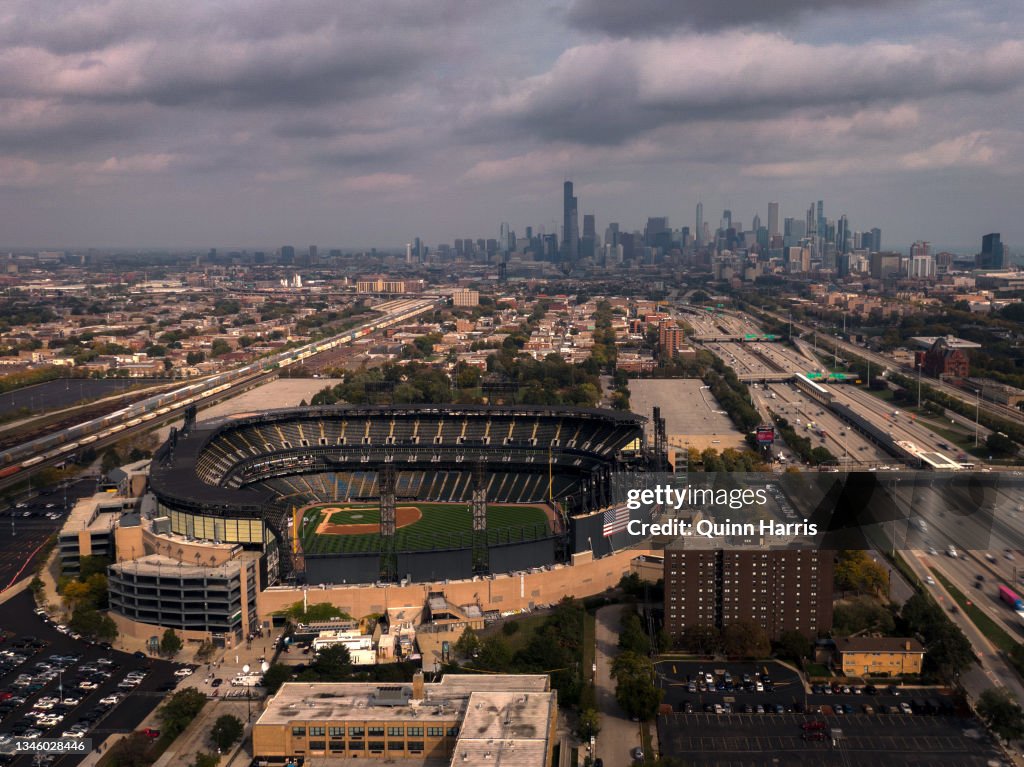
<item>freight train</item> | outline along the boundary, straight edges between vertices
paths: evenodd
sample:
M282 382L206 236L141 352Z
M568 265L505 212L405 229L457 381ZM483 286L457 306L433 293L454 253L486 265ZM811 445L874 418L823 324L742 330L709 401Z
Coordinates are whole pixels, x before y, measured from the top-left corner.
M421 298L385 304L388 313L337 335L260 359L246 365L144 400L111 413L24 443L0 453L0 479L12 476L22 470L62 456L68 456L81 447L111 436L126 429L182 409L271 372L303 361L312 356L355 341L378 330L409 320L436 305L434 300Z

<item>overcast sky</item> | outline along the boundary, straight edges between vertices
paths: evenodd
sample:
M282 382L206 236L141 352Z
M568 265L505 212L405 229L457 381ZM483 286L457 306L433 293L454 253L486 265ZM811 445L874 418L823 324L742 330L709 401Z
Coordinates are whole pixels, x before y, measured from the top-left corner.
M714 226L726 206L745 225L778 199L782 216L802 217L809 202L823 198L830 219L846 212L854 230L882 227L885 248L925 238L938 246L977 248L984 232L999 231L1015 252L1024 244L1024 98L1024 4L1013 0L522 0L507 3L455 0L5 0L0 6L0 243L46 247L400 246L416 235L433 244L464 236L494 237L505 220L521 235L527 224L559 232L562 180L575 179L582 213L596 213L599 233L612 220L629 229L642 227L647 216L668 215L673 226L692 225L698 199Z

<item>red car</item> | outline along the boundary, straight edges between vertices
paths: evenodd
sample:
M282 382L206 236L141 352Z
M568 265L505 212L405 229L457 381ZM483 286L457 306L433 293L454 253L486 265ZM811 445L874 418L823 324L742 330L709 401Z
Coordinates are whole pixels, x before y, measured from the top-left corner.
M156 729L150 728L145 728L140 732L146 737L154 739L158 738L160 735L160 731Z
M809 741L822 741L827 739L827 734L822 731L812 731L810 732L804 732L802 736L804 740Z
M806 732L819 731L827 729L827 722L820 720L811 720L801 724L802 729Z

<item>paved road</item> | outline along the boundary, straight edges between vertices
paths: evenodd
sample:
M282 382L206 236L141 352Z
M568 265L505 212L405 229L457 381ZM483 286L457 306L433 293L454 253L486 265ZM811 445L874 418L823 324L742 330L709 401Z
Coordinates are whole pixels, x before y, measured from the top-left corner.
M639 726L626 715L619 706L614 695L615 685L611 675L611 665L618 652L618 642L621 614L632 607L628 605L610 605L596 611L596 648L595 657L597 669L595 680L598 705L601 715L601 731L597 737L596 756L603 759L605 767L629 767L634 763L629 752L640 744Z

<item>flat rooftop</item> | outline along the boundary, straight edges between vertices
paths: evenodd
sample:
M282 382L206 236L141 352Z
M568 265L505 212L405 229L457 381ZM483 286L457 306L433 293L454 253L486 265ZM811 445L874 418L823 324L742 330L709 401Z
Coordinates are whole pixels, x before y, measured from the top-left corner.
M164 576L169 578L178 575L189 578L222 578L238 573L242 566L242 562L246 557L240 556L227 561L217 566L199 566L164 555L151 554L132 560L114 564L113 567L122 571L146 575ZM257 555L259 552L250 552Z
M943 338L950 349L971 349L982 348L980 344L956 337L952 336L923 336L910 338L918 345L925 348L931 348L939 338Z
M295 721L343 721L347 720L406 721L412 716L425 722L461 720L467 712L471 696L477 693L501 693L516 694L549 692L549 679L547 675L469 675L447 674L440 682L424 684L423 700L411 701L412 684L350 683L285 683L269 701L255 725L285 725Z
M549 724L554 713L552 709L556 704L555 693L489 692L476 692L471 695L452 758L452 765L472 765L491 764L508 767L528 767L545 764L548 747Z
M113 529L124 511L134 509L137 499L124 497L113 493L103 492L78 500L72 508L67 519L61 529L61 534L76 534L80 531L85 530L101 531Z

